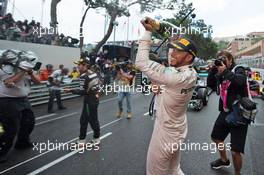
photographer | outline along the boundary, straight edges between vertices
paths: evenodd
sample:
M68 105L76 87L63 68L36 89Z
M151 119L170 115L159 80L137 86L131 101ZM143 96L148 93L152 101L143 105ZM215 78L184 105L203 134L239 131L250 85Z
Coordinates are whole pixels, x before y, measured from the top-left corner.
M28 97L30 90L31 80L35 83L41 83L38 79L33 73L31 69L27 70L18 69L17 72L14 72L11 74L4 72L10 69L14 69L8 65L1 65L0 74L0 122L3 128L3 133L0 137L0 164L6 161L8 153L12 146L15 137L17 134L17 138L15 146L16 149L25 149L33 147L33 145L30 140L30 135L33 130L35 122L35 119Z
M119 66L116 67L117 72L116 81L117 81L120 88L118 92L118 110L117 118L121 118L123 114L123 102L124 98L126 98L127 110L127 119L131 119L132 118L131 105L131 96L130 89L133 85L133 83L135 75L135 71L132 70L133 64L129 62L126 66L127 71L125 71Z
M226 120L226 118L231 111L233 111L232 106L236 100L242 97L248 97L247 84L247 79L245 70L242 66L235 67L234 59L231 53L224 51L220 51L218 54L218 58L215 62L215 66L217 67L217 78L220 85L220 90L219 109L220 113L218 117L215 122L213 130L211 134L212 139L218 146L223 145L225 140L229 133L231 134L231 147L232 155L235 171L235 175L239 175L242 167L242 154L244 154L244 151L248 125L243 125L234 127L229 125ZM226 154L226 149L224 148L219 150L220 158L210 163L211 167L214 169L218 169L222 167L230 167L230 162Z
M182 175L183 173L180 167L180 151L179 147L187 135L187 123L186 112L188 103L192 97L192 93L196 83L197 74L191 66L194 59L197 55L196 49L193 43L188 38L183 38L174 41L168 44L169 48L169 61L170 67L166 67L149 59L149 55L151 44L151 34L154 29L151 25L144 20L141 22L146 30L145 34L139 44L136 60L136 66L157 85L165 87L165 91L158 95L156 101L156 119L153 132L148 151L147 160L147 175L166 175L173 174ZM169 147L166 145L175 145L175 147ZM148 21L154 19L148 18Z

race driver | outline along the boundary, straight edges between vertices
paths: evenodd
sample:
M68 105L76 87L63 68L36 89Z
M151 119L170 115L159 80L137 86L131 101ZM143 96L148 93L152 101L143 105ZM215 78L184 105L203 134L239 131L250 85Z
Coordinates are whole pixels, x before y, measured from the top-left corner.
M136 66L156 84L165 88L165 90L157 96L156 118L152 135L148 151L146 173L148 175L184 175L180 167L180 152L179 147L187 135L187 122L186 113L188 102L190 101L197 78L197 74L191 65L194 59L197 55L197 51L192 41L186 38L180 38L177 40L173 41L168 44L169 50L169 67L165 67L165 66L149 59L149 55L151 44L151 35L154 30L150 23L146 23L146 20L142 20L141 22L146 30L144 35L139 42L138 52L136 59ZM148 21L154 19L148 18Z

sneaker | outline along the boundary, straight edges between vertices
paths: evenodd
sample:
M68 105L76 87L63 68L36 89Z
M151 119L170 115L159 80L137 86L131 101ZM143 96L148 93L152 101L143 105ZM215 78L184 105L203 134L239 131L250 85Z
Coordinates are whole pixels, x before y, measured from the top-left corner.
M132 118L132 114L133 113L129 112L127 114L127 119L131 119Z
M100 145L100 138L96 138L98 139L94 139L89 142L90 144L94 146L99 145Z
M80 150L84 149L86 143L85 139L79 139L76 143L76 150Z
M225 162L220 159L218 159L210 163L211 167L211 168L215 169L219 169L223 167L227 167L226 168L230 167L231 164L229 160L228 160Z
M117 114L117 118L121 118L123 114L122 110L121 112L120 110Z

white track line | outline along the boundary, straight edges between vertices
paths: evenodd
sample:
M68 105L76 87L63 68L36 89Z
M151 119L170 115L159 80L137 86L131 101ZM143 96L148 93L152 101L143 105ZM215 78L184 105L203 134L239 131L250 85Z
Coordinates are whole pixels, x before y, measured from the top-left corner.
M118 99L118 97L114 97L109 99L103 100L99 103L101 104L104 103Z
M254 126L264 126L264 124L260 123L254 123L250 125Z
M2 174L11 170L31 161L48 153L55 150L59 149L62 145L56 147L52 150L49 150L33 157L17 164L9 168L4 170L1 172L0 173L1 174ZM117 122L121 120L121 118L119 119L117 119L104 125L101 127L100 127L101 129L112 124ZM68 144L78 139L78 137L75 138L64 143L64 144ZM92 133L92 131L88 131L90 132L87 132L87 135Z
M78 153L80 150L77 149L77 150L71 152L51 162L47 164L32 172L27 175L35 175L40 173L57 164L74 155ZM111 135L113 133L109 132L101 137L99 138L102 140Z
M42 116L36 118L36 120L38 120L50 117L56 115L55 113L51 114L50 114Z
M47 118L58 114L56 113L52 113L54 114L49 114L41 116L36 118L36 120L39 120ZM108 99L107 99L100 102L101 103L99 104L104 103L114 100L119 99L116 97Z
M73 115L76 115L78 113L76 112L68 114L67 114L59 117L48 120L41 122L40 122L34 125L36 126L40 125L53 121L63 118L69 117Z

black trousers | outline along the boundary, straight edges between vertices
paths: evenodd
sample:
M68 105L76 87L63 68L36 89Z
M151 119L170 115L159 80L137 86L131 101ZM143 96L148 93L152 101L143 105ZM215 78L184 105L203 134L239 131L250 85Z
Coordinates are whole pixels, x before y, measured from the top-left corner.
M100 127L98 119L98 104L92 104L84 103L81 116L80 119L80 132L79 139L81 139L81 140L86 138L87 129L88 125L89 122L94 134L93 136L95 139L100 137Z
M48 111L51 111L53 108L54 99L56 98L57 100L57 104L58 108L63 108L62 102L61 99L61 91L59 90L54 90L50 89L49 92L49 98L48 107Z
M11 148L12 147L15 136L17 135L17 139L16 143L26 143L30 142L30 138L29 137L34 128L35 122L35 118L29 102L27 97L24 98L0 98L0 123L2 124L4 131L3 135L0 136L0 156L6 155Z
M221 140L219 141L224 141L230 132L231 138L230 142L231 144L231 151L242 153L244 154L245 145L246 141L247 133L248 126L231 126L226 122L226 118L229 113L228 113L221 111L216 121L215 122L213 130L211 134L211 137L214 139Z

